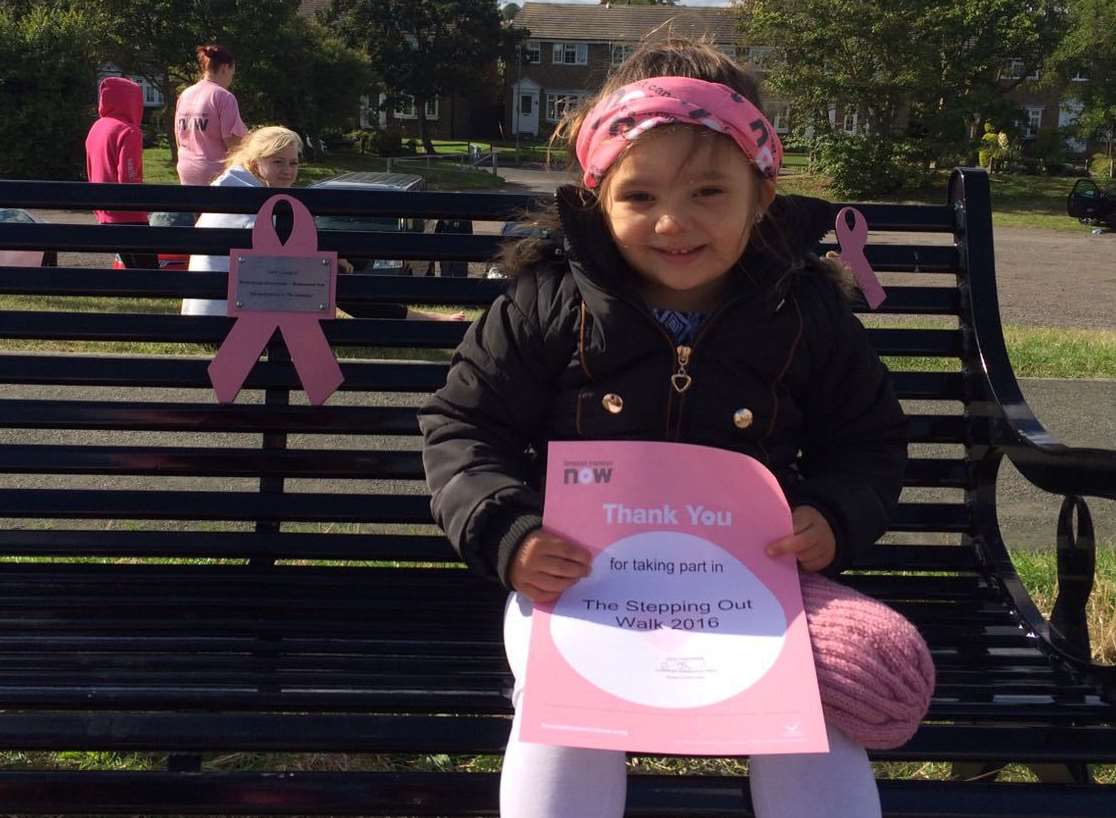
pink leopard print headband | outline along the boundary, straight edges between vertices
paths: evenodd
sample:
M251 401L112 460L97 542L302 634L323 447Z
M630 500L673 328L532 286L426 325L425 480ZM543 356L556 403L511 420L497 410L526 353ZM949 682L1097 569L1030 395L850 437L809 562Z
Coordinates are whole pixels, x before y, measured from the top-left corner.
M577 157L584 171L583 181L587 188L594 189L629 143L647 130L661 124L678 123L696 124L730 136L764 177L775 180L782 163L783 148L774 128L758 107L728 86L690 78L670 76L638 81L624 86L595 105L583 122L576 144Z

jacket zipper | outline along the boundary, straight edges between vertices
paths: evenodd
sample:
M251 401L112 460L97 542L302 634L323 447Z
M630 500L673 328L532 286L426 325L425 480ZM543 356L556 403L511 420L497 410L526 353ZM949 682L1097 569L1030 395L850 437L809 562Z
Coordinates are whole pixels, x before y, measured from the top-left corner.
M704 323L689 346L676 346L671 336L654 316L645 304L618 295L619 299L643 314L659 331L672 350L675 366L670 378L666 419L665 441L678 440L681 432L682 408L686 394L694 381L689 369L697 343L707 333L708 329L735 305L747 299L747 296L737 296L717 309Z
M670 378L670 389L668 401L666 440L680 440L682 423L682 412L686 395L693 383L693 378L689 370L697 344L710 328L715 323L738 302L743 301L745 297L738 297L723 305L712 314L699 329L690 345L681 345L674 347L675 361L675 369ZM664 334L673 342L662 326L655 321Z

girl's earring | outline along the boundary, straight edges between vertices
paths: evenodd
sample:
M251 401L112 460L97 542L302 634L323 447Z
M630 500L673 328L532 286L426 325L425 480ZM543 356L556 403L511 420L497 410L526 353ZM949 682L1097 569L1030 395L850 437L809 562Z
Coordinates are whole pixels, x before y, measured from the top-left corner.
M761 211L757 212L754 218L754 224L757 225L761 223L764 218L765 214Z

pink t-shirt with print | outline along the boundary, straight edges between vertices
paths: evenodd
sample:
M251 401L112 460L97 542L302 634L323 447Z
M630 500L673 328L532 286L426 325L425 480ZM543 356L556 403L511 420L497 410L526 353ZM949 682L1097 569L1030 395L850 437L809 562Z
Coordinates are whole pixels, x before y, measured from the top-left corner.
M183 185L209 185L223 170L223 163L227 154L227 140L244 135L248 131L240 117L238 104L235 95L216 83L203 79L183 92L176 103L175 131L179 152L177 171Z

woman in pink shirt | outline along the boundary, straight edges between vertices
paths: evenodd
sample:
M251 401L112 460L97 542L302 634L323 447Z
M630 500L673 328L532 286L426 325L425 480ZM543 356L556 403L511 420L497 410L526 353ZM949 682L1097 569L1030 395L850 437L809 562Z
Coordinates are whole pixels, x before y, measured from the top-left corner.
M241 119L236 98L229 90L235 71L235 58L229 50L219 45L211 44L196 47L197 59L203 77L178 97L175 116L175 131L178 148L177 171L182 185L208 185L223 171L225 159L229 151L248 130Z

